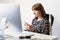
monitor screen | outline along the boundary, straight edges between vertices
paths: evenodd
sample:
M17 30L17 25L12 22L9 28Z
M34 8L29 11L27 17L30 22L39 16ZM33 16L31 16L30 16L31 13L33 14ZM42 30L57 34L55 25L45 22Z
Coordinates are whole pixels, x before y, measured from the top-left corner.
M4 16L6 18L7 22L7 24L5 24L9 27L6 29L4 29L5 33L9 34L13 34L12 35L22 31L21 19L20 12L20 6L17 4L8 4L4 3L6 4L0 4L0 23L1 21L1 20Z

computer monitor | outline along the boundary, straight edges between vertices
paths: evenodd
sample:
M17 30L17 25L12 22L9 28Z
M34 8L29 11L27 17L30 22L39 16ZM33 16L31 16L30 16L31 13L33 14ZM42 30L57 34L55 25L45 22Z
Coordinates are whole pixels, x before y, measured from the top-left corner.
M1 3L0 6L0 20L1 22L1 18L5 17L7 21L8 28L3 30L5 30L5 33L11 34L15 34L22 31L21 19L20 12L20 6L17 4L13 4L7 3L9 4L5 3Z

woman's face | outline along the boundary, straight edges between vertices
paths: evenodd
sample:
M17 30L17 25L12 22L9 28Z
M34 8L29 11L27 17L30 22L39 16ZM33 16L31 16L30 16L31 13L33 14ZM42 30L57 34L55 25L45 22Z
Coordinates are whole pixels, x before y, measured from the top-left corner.
M35 17L37 17L41 16L41 12L36 10L33 10Z

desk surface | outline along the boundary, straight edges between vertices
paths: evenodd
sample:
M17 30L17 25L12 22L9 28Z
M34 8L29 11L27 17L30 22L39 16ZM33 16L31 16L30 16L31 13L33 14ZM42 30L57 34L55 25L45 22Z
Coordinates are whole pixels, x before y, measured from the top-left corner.
M19 36L23 35L25 36L29 35L27 36L32 35L34 35L30 38L32 39L24 39L22 40L27 40L36 39L34 38L39 39L46 39L53 40L57 40L57 36L46 35L42 34L36 33L26 31L22 31L24 32L17 34L18 36L17 37L9 35L12 37L6 37L3 39L8 40L21 40L23 39L19 39Z
M57 36L48 35L37 33L25 31L24 32L23 30L22 35L27 35L25 34L30 35L34 35L30 38L32 39L36 39L34 38L39 39L43 39L54 40L58 40Z

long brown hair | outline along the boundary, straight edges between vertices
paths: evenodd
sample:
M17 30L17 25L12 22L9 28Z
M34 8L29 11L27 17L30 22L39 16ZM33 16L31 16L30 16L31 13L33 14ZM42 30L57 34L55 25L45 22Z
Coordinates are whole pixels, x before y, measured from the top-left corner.
M36 10L41 12L41 16L44 18L46 18L46 13L44 9L44 8L41 3L37 3L32 6L32 10Z

